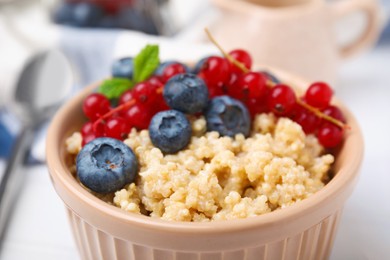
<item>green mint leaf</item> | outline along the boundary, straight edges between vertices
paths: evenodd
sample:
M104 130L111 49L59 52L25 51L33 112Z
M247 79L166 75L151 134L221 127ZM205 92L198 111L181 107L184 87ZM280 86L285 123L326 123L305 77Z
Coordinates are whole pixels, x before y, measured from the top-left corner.
M109 99L115 99L120 97L122 93L129 89L133 88L133 82L128 79L122 78L111 78L113 79L108 79L102 82L102 83L99 87L98 92L104 95Z
M134 59L134 70L133 79L136 83L141 82L147 79L152 75L155 70L159 65L160 61L159 60L159 46L157 45L146 45L142 50Z

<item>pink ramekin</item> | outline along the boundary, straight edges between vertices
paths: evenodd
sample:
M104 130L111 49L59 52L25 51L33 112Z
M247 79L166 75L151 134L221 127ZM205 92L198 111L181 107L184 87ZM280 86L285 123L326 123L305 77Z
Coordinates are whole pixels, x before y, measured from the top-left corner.
M86 89L63 106L53 119L47 137L47 163L53 185L65 204L73 233L82 259L98 260L130 259L203 260L210 259L239 260L266 259L271 260L286 259L327 259L330 254L345 201L350 195L357 181L359 169L362 161L364 144L359 126L355 118L341 103L337 102L345 114L351 129L347 131L346 137L342 147L338 150L334 170L335 176L325 187L307 199L287 208L262 215L241 220L234 220L203 223L171 222L123 211L102 201L84 189L72 175L68 167L69 163L64 143L66 138L74 131L79 130L85 120L81 108L83 100L97 84ZM275 73L286 83L303 88L308 87L308 82L297 77L279 71Z

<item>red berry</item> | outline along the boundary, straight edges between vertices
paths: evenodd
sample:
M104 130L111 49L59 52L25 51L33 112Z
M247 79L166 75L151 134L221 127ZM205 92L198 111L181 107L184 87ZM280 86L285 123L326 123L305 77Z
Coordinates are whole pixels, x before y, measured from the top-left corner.
M133 2L133 0L117 0L113 1L103 0L94 0L90 1L93 2L98 5L102 7L107 12L110 14L117 14L118 11L122 9L127 8L131 6Z
M209 97L212 98L219 96L224 95L227 93L226 86L223 84L221 83L211 88L209 88Z
M119 117L114 117L116 118L111 118L107 120L105 127L105 132L107 137L115 138L120 140L125 138L128 133L129 133L131 129L131 125L124 119Z
M153 111L151 111L146 107L140 104L136 104L130 108L126 111L124 113L125 120L135 127L140 130L145 129L147 129L152 118L154 114Z
M289 86L281 84L280 84L270 89L268 96L268 107L271 111L277 115L282 116L287 116L293 109L296 103L296 97L294 92Z
M162 78L158 76L155 75L151 77L146 81L149 82L151 84L162 88L164 85Z
M301 125L302 128L305 133L308 134L314 133L317 129L320 123L321 119L316 116L316 115L304 108L298 105L296 105L293 118L294 121Z
M233 72L231 72L229 78L228 83L227 81L227 86L233 86L238 82L239 78L239 76L240 74Z
M161 78L157 76L153 76L146 81L148 82L155 87L156 94L155 103L149 108L155 112L155 113L166 110L170 109L168 105L166 103L163 97L163 91L164 83L163 83ZM156 109L151 109L154 108Z
M199 74L198 74L205 82L209 89L210 90L215 87L217 87L221 84L225 85L229 80L230 78L230 73L229 64L227 60L221 57L217 56L212 56L208 58L207 58L200 70Z
M92 121L94 121L108 112L109 112L110 108L110 103L108 99L103 95L98 93L94 93L92 94L91 94L84 100L83 105L83 111L86 116Z
M123 93L122 94L119 99L119 103L120 105L126 103L131 100L134 99L133 91L132 90L128 90Z
M337 126L333 124L329 123L325 124L323 124L318 131L317 136L320 143L322 145L326 148L333 148L339 145L341 142L343 138L343 131Z
M160 87L157 85L149 83L151 82L146 81L144 82L139 83L134 87L133 92L133 96L137 101L139 103L152 106L157 100L160 96L162 97L161 93L158 93L157 90Z
M252 65L252 59L248 52L244 50L240 49L237 49L230 52L229 53L230 56L241 63L248 69L250 70ZM231 63L230 64L230 70L237 73L243 73L243 72L240 68L235 65Z
M323 113L329 116L342 122L346 123L346 120L342 112L338 107L331 105L322 110ZM324 122L326 121L324 120L323 120Z
M85 136L91 133L93 133L93 122L90 122L90 121L86 123L82 126L81 131L82 136Z
M308 104L315 107L320 109L324 108L328 106L331 100L333 93L332 89L325 83L323 82L315 82L308 88L305 95L305 99L307 103Z
M104 137L105 135L105 124L101 122L93 129L93 133L94 133L96 137Z
M243 102L249 101L248 100L246 97L246 93L235 84L236 85L230 86L228 88L228 95L234 98Z
M157 109L153 109L153 112L156 113L162 111L169 110L170 108L166 103L163 97L160 98L162 99L160 99L156 102L155 107ZM162 97L162 94L161 95Z
M90 133L92 134L89 134L85 136L82 137L82 146L86 145L88 143L93 140L97 138L95 135L96 134Z
M267 77L260 73L254 72L250 72L240 76L237 83L237 87L244 93L244 98L249 99L258 99L264 96L266 93L267 88L266 83L268 79L267 78Z
M184 73L186 73L186 69L183 64L177 63L173 63L169 65L164 69L162 76L164 82L166 82L171 78L176 75Z
M239 75L238 73L231 73L230 76L230 78L227 84L226 85L226 91L228 95L232 97L241 101L244 101L245 99L245 93L238 87Z
M83 138L87 136L92 134L97 137L101 137L105 136L104 124L101 123L97 124L96 129L94 129L94 123L92 122L86 122L81 129L81 133L83 137Z
M252 117L252 118L257 114L269 112L269 109L268 109L266 96L263 97L259 99L251 99L246 102L247 107Z

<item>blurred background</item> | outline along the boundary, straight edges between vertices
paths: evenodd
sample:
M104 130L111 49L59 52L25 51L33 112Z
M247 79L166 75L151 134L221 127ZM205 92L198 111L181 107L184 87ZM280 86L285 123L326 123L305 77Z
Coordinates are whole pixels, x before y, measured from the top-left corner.
M332 83L338 97L344 101L355 114L362 126L366 142L366 155L362 170L362 176L357 188L346 207L331 259L389 259L390 227L390 207L386 200L390 194L385 184L390 182L390 175L386 162L390 153L389 131L390 93L390 0L327 0L289 0L279 6L278 1L210 0L185 1L173 0L57 0L0 0L0 181L5 170L17 137L26 126L25 117L19 110L17 92L22 84L49 85L51 89L38 98L36 92L31 91L24 95L43 104L57 91L62 95L58 102L51 102L56 106L88 84L110 76L111 62L120 57L135 55L146 43L158 43L160 47L162 60L175 59L186 61L194 61L218 51L206 38L203 29L207 26L226 49L240 47L248 49L259 66L279 67L312 80L324 80ZM24 173L25 185L21 186L7 233L1 240L0 259L78 259L78 254L70 233L62 206L51 185L44 162L45 156L44 142L47 123L46 118L33 126L32 143L17 170ZM304 7L314 2L322 2L316 13ZM35 77L26 74L26 69L37 63L37 55L40 66L35 66ZM348 11L337 11L346 9L353 2L357 6ZM262 11L256 12L256 8L266 8Z

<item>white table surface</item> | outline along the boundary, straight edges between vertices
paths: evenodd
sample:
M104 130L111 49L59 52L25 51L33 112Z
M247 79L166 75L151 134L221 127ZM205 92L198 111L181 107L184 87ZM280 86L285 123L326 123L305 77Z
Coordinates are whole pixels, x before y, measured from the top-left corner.
M390 74L388 70L390 63L390 46L376 48L371 52L344 64L341 70L340 82L336 90L337 96L341 98L355 114L362 127L366 145L365 156L358 185L346 205L333 250L331 259L377 260L390 259L390 170L389 166L390 154ZM67 221L62 203L55 192L50 182L48 173L44 165L25 169L26 184L21 193L1 256L1 260L26 259L34 260L57 259L78 259L78 254Z

